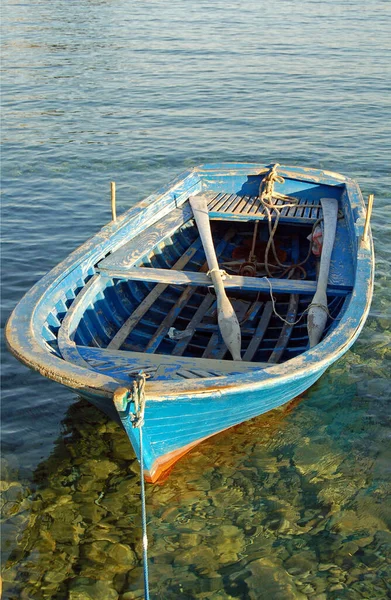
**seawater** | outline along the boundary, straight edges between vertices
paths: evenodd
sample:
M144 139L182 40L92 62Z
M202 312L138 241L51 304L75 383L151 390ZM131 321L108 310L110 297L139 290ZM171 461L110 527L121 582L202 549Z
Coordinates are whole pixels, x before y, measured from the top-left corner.
M166 599L378 599L390 597L390 430L386 412L390 397L390 201L390 3L386 0L243 2L229 2L89 0L84 2L3 0L2 175L2 326L17 301L40 277L110 219L109 181L116 181L119 214L188 167L204 162L249 161L322 167L357 179L364 194L375 193L373 232L376 250L375 296L367 323L356 345L295 404L245 424L202 444L177 465L164 485L147 486L151 597ZM138 466L121 429L69 391L29 371L4 351L2 393L3 599L129 600L143 597Z

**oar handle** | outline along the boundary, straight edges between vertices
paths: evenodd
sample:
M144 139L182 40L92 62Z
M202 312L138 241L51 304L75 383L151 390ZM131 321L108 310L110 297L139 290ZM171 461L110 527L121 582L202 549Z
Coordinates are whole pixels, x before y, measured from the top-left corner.
M327 287L328 278L330 267L331 257L335 239L337 219L338 215L338 201L333 198L322 198L321 201L323 216L324 230L322 251L321 255L317 289L321 289L325 291Z
M218 261L216 255L212 236L211 232L209 216L207 204L205 197L201 196L193 196L189 199L198 228L204 249L209 268L210 270L219 269Z
M323 243L319 273L316 292L312 300L308 314L307 326L309 339L310 349L318 344L320 340L326 325L328 312L327 305L327 297L326 292L332 252L335 240L338 211L338 201L334 198L321 198L323 213L324 232L323 239Z
M201 195L189 197L189 200L200 235L203 245L212 280L217 297L218 317L218 322L221 334L224 341L234 360L241 360L241 333L236 314L226 294L223 281L214 246L211 230L206 198Z

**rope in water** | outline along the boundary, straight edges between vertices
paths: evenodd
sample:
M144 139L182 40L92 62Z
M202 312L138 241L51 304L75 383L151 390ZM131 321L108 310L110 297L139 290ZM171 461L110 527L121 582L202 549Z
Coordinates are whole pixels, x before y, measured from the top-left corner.
M140 370L133 383L133 389L132 398L135 408L134 412L130 412L130 418L133 428L139 429L139 442L140 462L141 492L142 526L143 569L144 583L145 600L149 600L149 586L148 563L148 543L147 530L146 507L144 472L143 445L143 439L142 430L144 422L144 416L146 399L145 392L145 386L146 380L149 375Z

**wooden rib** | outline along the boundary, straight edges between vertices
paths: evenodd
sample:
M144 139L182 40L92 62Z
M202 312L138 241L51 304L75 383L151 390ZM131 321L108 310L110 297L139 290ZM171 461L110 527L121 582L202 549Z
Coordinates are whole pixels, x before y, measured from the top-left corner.
M144 352L151 353L155 352L158 347L166 335L168 331L182 310L188 303L190 299L197 289L197 287L187 286L179 298L164 319L148 343ZM204 263L199 271L206 272L208 268L207 263Z
M114 350L119 349L140 320L146 313L161 294L162 294L169 284L164 283L160 283L154 287L125 322L110 342L107 347ZM171 269L182 269L191 259L197 251L201 248L202 244L201 240L199 237L175 263Z
M265 307L260 320L253 337L243 356L243 361L251 361L258 349L266 332L268 326L273 312L272 302L268 301L265 305Z
M296 319L298 309L299 301L299 295L292 294L289 301L286 319L289 323L284 323L279 337L276 344L275 348L272 353L268 361L270 363L277 363L281 358L285 350L290 339L293 328L293 323Z
M181 311L187 304L192 296L196 291L198 287L187 286L181 295L162 322L146 346L145 352L150 353L154 353L166 335L169 329L179 315ZM216 253L220 254L228 242L235 234L234 230L230 229L221 241L216 248ZM208 264L206 260L200 269L200 273L205 273L208 269ZM208 279L210 285L209 277Z
M73 339L75 328L75 323L80 321L81 314L85 311L87 304L87 297L91 294L95 297L101 283L99 275L95 274L87 283L82 290L76 297L64 318L58 332L57 340L60 353L64 359L80 366L90 368L90 366L79 354Z
M188 334L187 337L183 337L182 339L178 340L172 352L172 356L182 356L187 347L191 340L196 328L201 322L206 313L212 304L216 301L215 297L208 293L204 298L200 306L199 306L185 330Z
M223 359L227 352L227 348L221 336L219 331L213 333L210 339L202 356L204 358Z
M220 334L219 329L213 333L205 350L203 354L203 358L223 359L227 352L227 348ZM248 308L248 303L243 301L239 299L233 299L232 304L239 322L240 323L244 317L247 312Z

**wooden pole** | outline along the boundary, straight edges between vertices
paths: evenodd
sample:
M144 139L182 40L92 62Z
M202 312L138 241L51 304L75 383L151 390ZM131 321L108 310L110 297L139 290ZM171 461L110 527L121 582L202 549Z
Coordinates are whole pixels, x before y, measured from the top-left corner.
M116 213L116 187L115 182L111 182L111 200L112 220L115 221L116 221L117 218Z
M321 201L323 212L323 221L324 225L323 244L316 292L312 300L308 314L307 325L310 348L318 344L320 340L326 325L328 316L327 297L326 293L332 252L335 240L338 210L338 201L333 198L322 198Z
M213 285L216 292L217 300L218 323L222 337L234 360L241 361L241 333L239 324L234 310L232 305L227 297L213 242L206 200L204 196L200 195L198 196L191 196L189 199L198 228L208 264Z
M363 237L363 241L366 242L368 237L370 222L372 211L374 199L374 194L369 194L368 198L368 202L366 214L366 218L364 228Z

